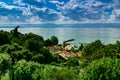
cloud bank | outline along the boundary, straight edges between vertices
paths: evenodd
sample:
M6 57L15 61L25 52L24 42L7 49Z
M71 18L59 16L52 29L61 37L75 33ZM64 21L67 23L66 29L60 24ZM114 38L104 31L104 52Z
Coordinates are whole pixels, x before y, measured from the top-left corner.
M29 23L33 24L48 23L64 24L69 23L71 24L76 23L119 23L120 21L120 0L1 0L0 3L0 23Z

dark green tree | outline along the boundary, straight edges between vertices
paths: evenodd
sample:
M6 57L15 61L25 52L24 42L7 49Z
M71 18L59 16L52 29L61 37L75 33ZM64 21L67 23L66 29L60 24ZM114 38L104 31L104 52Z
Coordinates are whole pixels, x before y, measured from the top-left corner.
M43 49L41 48L43 47L41 43L36 40L32 38L33 39L30 39L26 40L25 45L24 46L28 49L33 52L37 52L41 50L39 49Z
M11 42L9 38L9 34L7 32L1 31L0 31L0 45L6 44L10 44L10 42Z
M68 61L67 59L66 65L71 66L75 67L73 66L79 66L79 62L78 58L74 57L72 59L71 57Z
M29 34L25 34L25 40L32 39L33 39L41 43L42 45L44 41L44 40L42 36L32 33L27 33Z
M46 64L48 64L52 62L54 58L52 54L50 52L48 48L44 48L41 50L41 54L45 57L44 62Z
M84 47L82 42L78 49L81 51L82 51Z
M90 62L94 60L99 59L105 56L105 52L104 51L105 47L104 46L101 42L100 40L96 40L96 41L89 44L84 48L82 54L81 58L88 62Z
M11 29L11 33L12 33L14 37L18 37L19 31L18 33L18 29L20 26L19 25L17 26L12 30Z
M58 43L58 38L55 36L51 36L51 41L52 45L57 45Z
M50 39L48 39L44 41L44 45L47 47L48 46L52 46L52 43Z

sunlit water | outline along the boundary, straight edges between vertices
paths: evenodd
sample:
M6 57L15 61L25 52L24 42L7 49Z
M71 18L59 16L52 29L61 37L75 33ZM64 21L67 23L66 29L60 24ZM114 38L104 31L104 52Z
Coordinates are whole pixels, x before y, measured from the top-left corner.
M107 28L101 27L103 28L98 27L100 28L96 27L73 27L75 28L69 27L66 28L62 27L46 27L48 28L44 27L21 27L20 29L19 27L19 32L23 33L27 33L31 32L35 33L44 37L44 39L50 38L52 35L53 37L53 35L58 37L59 41L59 43L61 43L66 40L70 39L74 39L76 40L70 43L72 44L87 43L89 43L98 39L102 41L102 42L106 44L111 43L115 43L116 41L120 41L120 28ZM4 30L9 31L13 29L14 28L0 28L2 30Z

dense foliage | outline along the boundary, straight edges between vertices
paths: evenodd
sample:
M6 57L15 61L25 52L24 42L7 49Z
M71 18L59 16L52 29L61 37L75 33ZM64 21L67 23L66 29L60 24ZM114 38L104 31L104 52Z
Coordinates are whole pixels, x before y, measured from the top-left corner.
M40 76L41 68L40 64L33 62L26 62L25 60L21 60L19 61L18 61L14 67L14 80L40 80L41 74Z
M106 45L102 44L103 43L99 40L97 40L89 44L85 47L84 47L83 51L82 56L81 58L88 63L90 63L92 61L97 60L101 58L106 57L116 58L120 59L120 42L118 41L117 40L116 44L110 44Z
M79 80L78 77L77 73L78 75L77 71L72 68L62 67L58 67L54 66L46 65L42 71L42 72L43 77L42 75L41 78L43 80Z
M45 39L41 36L33 33L29 33L23 34L19 32L19 26L17 26L17 27L9 32L1 30L0 33L0 79L3 80L98 80L109 79L114 80L118 80L120 75L120 42L118 41L114 44L106 44L108 45L103 44L100 40L97 40L93 42L86 45L85 46L82 42L80 46L72 51L72 53L76 53L80 51L82 51L82 55L80 58L78 57L69 58L68 60L64 60L58 57L60 56L56 55L49 50L49 47L56 45L58 45L58 38L55 36L51 36L51 38L44 40ZM69 41L73 41L73 39L72 38L71 40L65 41L63 45L63 48Z
M9 71L12 65L10 56L7 54L0 54L0 78L5 75L6 72L8 72L8 69Z
M104 58L102 58L102 59L94 61L87 66L81 74L80 77L80 79L85 80L119 80L120 78L120 60L118 59Z
M51 39L49 39L45 40L44 45L47 46L51 46L59 44L58 43L58 38L55 36L51 36Z
M78 58L74 57L72 58L70 58L67 62L66 60L66 65L69 66L75 66L73 67L78 66L79 66L79 62Z

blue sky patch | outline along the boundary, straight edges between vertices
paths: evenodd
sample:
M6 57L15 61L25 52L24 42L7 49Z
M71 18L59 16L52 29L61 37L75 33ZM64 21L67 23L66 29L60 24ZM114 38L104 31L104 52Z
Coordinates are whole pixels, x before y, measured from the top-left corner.
M61 24L68 23L68 24L75 23L102 23L100 22L109 23L119 23L120 21L120 1L118 0L0 0L0 19L3 17L7 20L0 20L0 24L1 23L5 23L9 22L16 23L33 23L37 24L46 23L57 23Z

